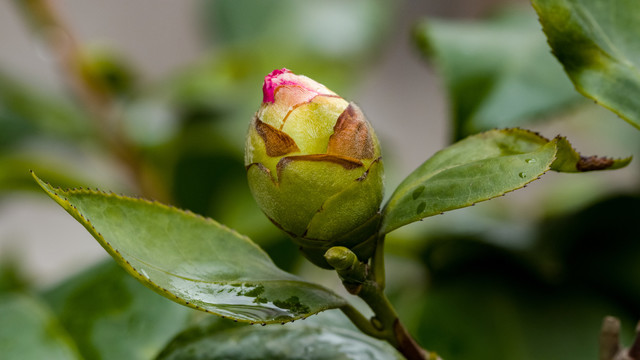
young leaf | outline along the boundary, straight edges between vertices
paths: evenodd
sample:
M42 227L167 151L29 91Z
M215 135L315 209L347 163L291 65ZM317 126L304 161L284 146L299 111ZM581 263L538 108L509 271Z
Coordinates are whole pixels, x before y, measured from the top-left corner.
M1 321L0 332L0 358L7 360L38 359L65 360L72 360L82 359L71 339L48 308L43 304L30 296L14 293L0 295L0 317Z
M579 92L620 116L636 128L640 129L640 61L640 22L637 17L640 10L639 2L632 0L533 0L532 3L538 14L549 44Z
M617 160L598 157L581 157L571 146L566 139L559 137L550 141L535 133L519 129L507 129L484 132L467 138L440 151L420 166L399 185L383 209L383 217L380 233L385 234L399 227L442 212L472 205L477 202L484 201L523 187L528 183L537 179L548 170L563 172L578 172L595 170L614 169L626 166L630 162L630 158Z
M315 360L328 359L381 360L403 359L403 357L387 344L350 330L307 325L299 327L279 327L269 326L265 328L244 327L228 331L199 334L195 337L181 337L170 343L164 351L158 356L157 360L170 360L174 359L191 360L238 359L236 360L267 359L292 360L297 359Z
M276 267L266 253L247 238L210 219L154 202L90 190L68 190L56 189L34 176L41 187L92 234L111 256L129 273L150 288L176 302L192 308L240 321L266 323L283 323L306 317L321 311L345 305L345 301L334 293L319 285L305 281Z
M455 141L470 135L495 128L515 127L536 118L542 118L582 99L575 91L571 83L564 74L561 67L549 52L545 39L536 20L534 10L528 12L518 11L505 12L486 20L474 22L431 19L420 22L414 32L415 41L425 55L432 60L445 81L451 104Z

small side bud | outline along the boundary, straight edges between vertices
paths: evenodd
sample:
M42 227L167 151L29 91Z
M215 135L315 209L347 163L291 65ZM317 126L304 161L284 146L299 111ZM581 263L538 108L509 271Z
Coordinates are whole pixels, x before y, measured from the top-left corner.
M345 247L339 246L335 246L337 247L332 247L328 250L326 252L324 256L327 261L332 267L338 271L342 271L347 270L356 266L359 262L357 256L349 249Z
M341 246L330 247L325 253L324 257L329 265L333 267L340 277L345 287L349 293L356 295L361 291L363 283L366 281L368 270L368 265L360 261L355 253L348 248Z

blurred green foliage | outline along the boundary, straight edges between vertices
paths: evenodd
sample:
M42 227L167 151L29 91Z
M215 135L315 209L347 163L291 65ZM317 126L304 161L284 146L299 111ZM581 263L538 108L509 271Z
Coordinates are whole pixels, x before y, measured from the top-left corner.
M397 258L389 272L389 292L401 315L422 345L450 360L574 359L596 357L599 323L605 315L619 316L628 330L640 316L640 250L635 222L640 214L639 183L634 190L608 199L590 194L577 194L591 200L564 211L549 211L549 217L530 220L529 224L513 224L508 203L500 203L490 219L472 214L447 223L445 214L413 232L392 235L389 241ZM246 125L260 103L259 87L265 74L276 68L286 67L320 80L338 93L347 92L381 55L392 28L396 8L392 1L202 0L199 25L212 50L198 62L161 81L147 84L120 56L107 51L87 52L85 75L116 100L114 105L123 116L117 125L147 170L158 174L156 179L171 203L218 220L259 242L282 269L294 271L302 262L296 248L259 212L249 193L241 156ZM142 286L111 263L100 265L47 291L33 290L6 259L0 272L0 348L6 351L9 341L19 352L9 358L80 358L121 358L121 353L136 353L137 358L150 358L159 352L170 338L193 323L188 312ZM456 139L491 127L526 126L533 120L542 121L580 101L560 67L549 54L540 28L530 15L511 15L469 22L430 19L418 25L416 35L442 75L453 106L451 124ZM96 170L95 162L113 157L88 111L60 94L49 93L10 77L11 69L0 69L0 202L6 194L37 189L27 170L34 169L44 178L62 186L90 185L130 193L138 191L124 174ZM628 133L608 140L609 133L597 130L603 142L620 142L638 157L637 136ZM552 209L555 205L540 199L535 205ZM214 320L216 332L231 325ZM430 224L441 224L437 232L428 232ZM581 184L564 184L566 188L581 189ZM549 193L567 193L549 188Z
M433 19L422 21L415 27L414 37L421 52L436 66L446 85L452 117L453 139L458 140L475 133L496 128L523 126L531 121L548 119L555 113L564 111L583 100L564 73L561 66L551 54L533 9L516 8L503 11L481 21Z

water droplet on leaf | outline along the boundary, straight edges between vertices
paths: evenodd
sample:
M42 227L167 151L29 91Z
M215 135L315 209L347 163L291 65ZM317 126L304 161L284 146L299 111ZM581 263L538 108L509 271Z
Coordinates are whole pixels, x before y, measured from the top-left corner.
M529 164L537 162L536 161L536 159L526 159L525 162Z
M521 172L518 174L520 178L526 178L526 174L527 173Z

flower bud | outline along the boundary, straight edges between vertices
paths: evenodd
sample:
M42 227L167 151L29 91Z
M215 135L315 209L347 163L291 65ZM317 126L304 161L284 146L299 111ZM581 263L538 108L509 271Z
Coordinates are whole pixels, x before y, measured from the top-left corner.
M292 237L307 258L319 266L330 268L324 257L326 250L333 246L345 246L353 250L363 262L371 256L383 192L383 171L379 143L371 126L357 106L348 102L324 86L309 78L280 69L266 76L263 88L263 101L249 128L245 151L245 161L250 189L260 208L273 223Z

